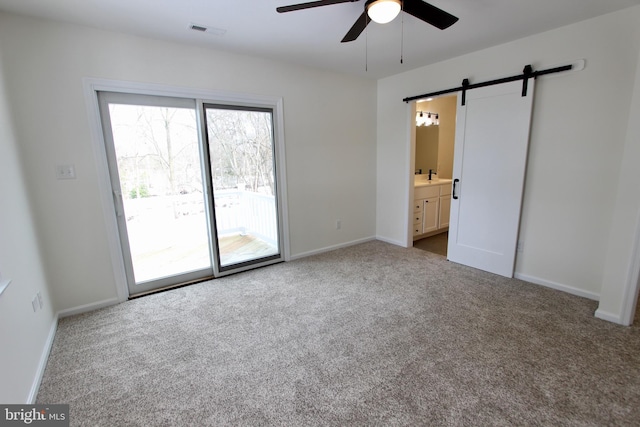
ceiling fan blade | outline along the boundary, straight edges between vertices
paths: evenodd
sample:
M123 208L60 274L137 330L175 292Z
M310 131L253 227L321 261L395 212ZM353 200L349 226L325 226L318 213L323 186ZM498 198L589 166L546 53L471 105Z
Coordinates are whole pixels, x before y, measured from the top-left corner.
M365 10L356 21L341 41L342 43L349 42L356 40L366 27L371 20Z
M280 13L288 12L305 9L336 4L350 2L359 1L357 0L320 0L316 1L286 6L278 7L277 6L276 11Z
M459 20L458 18L432 5L421 0L403 0L403 10L417 18L422 20L442 30L449 27Z

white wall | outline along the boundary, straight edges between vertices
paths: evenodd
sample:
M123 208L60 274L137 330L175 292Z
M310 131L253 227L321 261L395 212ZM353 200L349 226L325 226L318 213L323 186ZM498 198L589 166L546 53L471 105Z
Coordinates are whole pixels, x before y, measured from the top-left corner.
M406 202L409 168L409 131L406 118L411 108L401 101L405 97L458 86L468 77L472 83L521 73L524 66L531 63L535 70L568 63L578 59L586 59L586 69L580 72L542 77L537 83L520 237L525 251L517 256L516 272L522 277L596 299L600 296L620 170L629 116L629 109L640 45L640 6L621 11L383 79L378 82L378 115L377 235L388 241L404 242L409 207ZM635 222L622 226L635 230Z
M101 201L98 195L98 182L83 90L82 78L89 77L179 86L214 91L225 91L283 97L288 185L291 255L295 256L375 236L375 124L376 82L249 57L53 22L0 14L0 35L16 135L25 164L28 190L32 197L34 216L40 235L45 264L57 311L113 300L116 296ZM75 164L77 180L55 180L54 167L58 164ZM342 219L342 230L335 230L335 219Z
M44 362L41 358L48 350L48 338L52 337L52 330L55 326L51 300L41 262L40 254L26 190L23 180L22 168L5 93L5 86L3 76L2 59L0 55L0 260L0 271L4 279L12 279L11 284L0 297L0 403L26 403L32 400L37 390L31 386L38 383L40 370L44 367ZM38 291L42 294L44 304L43 308L33 312L31 301Z

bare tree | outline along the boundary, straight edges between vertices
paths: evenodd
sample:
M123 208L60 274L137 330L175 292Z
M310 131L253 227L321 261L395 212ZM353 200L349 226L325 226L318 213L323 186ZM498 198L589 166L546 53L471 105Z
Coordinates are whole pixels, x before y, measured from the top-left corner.
M248 186L251 191L258 192L261 188L266 190L271 195L275 194L274 187L272 133L272 119L270 113L262 112L215 109L208 109L207 114L207 125L212 166L217 177L223 186L242 183Z
M120 174L128 176L127 184L135 190L135 197L140 197L141 180L151 183L162 177L167 189L166 194L173 195L196 190L201 191L202 182L195 114L195 110L163 107L117 105L123 110L130 107L129 120L120 125L130 127L118 150L119 163L125 164L125 170ZM273 159L273 133L272 116L271 112L221 109L207 109L207 126L212 175L215 185L219 188L229 188L243 183L249 191L275 194ZM133 144L132 137L138 141ZM150 173L156 178L151 180Z
M117 123L118 130L114 128L114 137L121 179L128 187L132 187L130 197L141 197L141 179L157 187L155 191L165 188L164 194L171 196L196 189L201 191L201 173L195 115L194 111L186 109L162 107L111 105L112 110L119 109L120 114ZM174 207L174 214L178 215L179 211Z

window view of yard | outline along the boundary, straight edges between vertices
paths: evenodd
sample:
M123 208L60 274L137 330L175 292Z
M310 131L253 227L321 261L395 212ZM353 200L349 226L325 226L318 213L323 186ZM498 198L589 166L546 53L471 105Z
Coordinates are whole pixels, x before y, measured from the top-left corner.
M110 104L110 114L128 237L136 284L188 272L211 268L210 235L210 223L206 211L203 175L196 117L194 109L116 104ZM270 113L247 111L208 109L206 116L217 231L221 267L278 253L277 228L274 183Z

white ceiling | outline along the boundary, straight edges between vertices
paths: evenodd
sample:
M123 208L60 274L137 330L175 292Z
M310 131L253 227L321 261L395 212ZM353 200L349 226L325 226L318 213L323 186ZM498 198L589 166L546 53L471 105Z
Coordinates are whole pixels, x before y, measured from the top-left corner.
M372 23L354 43L339 42L364 9L364 0L280 14L276 12L275 7L309 1L267 0L0 0L0 10L178 42L270 58L377 79L548 30L639 4L640 0L433 0L429 3L459 17L459 21L447 30L439 30L409 15L384 25ZM196 32L188 28L191 23L227 30L222 36ZM400 63L402 39L404 63Z

